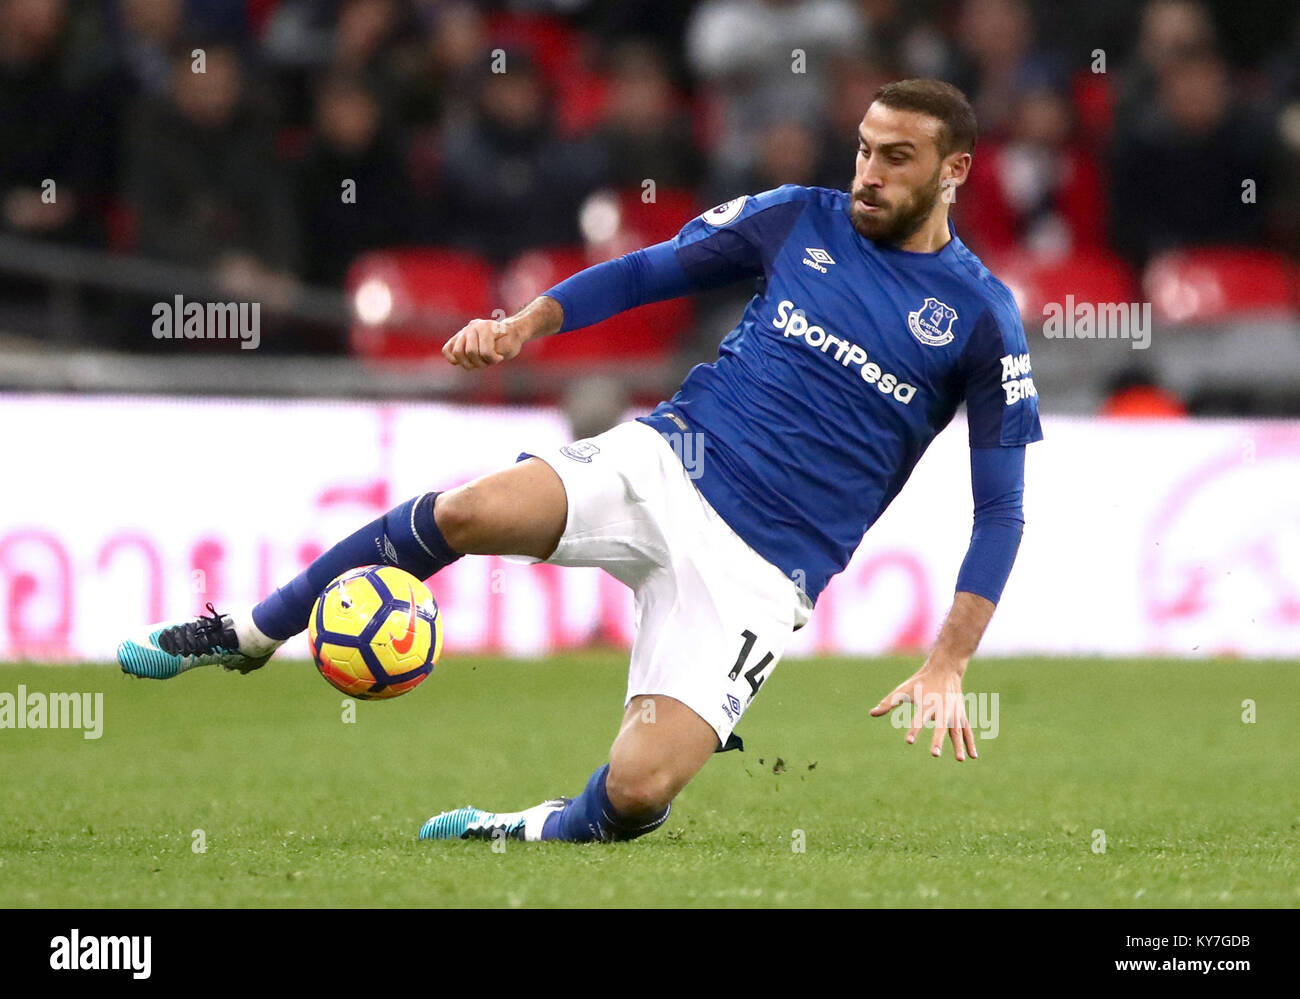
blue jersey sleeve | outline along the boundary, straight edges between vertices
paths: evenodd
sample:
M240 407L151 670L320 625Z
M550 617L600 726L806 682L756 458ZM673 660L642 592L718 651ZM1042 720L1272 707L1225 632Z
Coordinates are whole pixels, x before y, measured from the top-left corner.
M971 448L1016 447L1042 439L1037 393L1033 381L1027 342L1018 312L1009 292L1002 288L977 322L960 362L969 429L969 440Z
M786 185L754 196L744 196L718 206L687 222L674 239L586 268L542 293L560 303L565 317L560 332L582 328L634 307L764 275L808 200L808 188Z
M688 222L672 241L678 260L697 288L704 289L766 274L789 233L808 204L811 193L807 188L788 184L753 196L743 196L715 207Z
M560 304L564 318L559 333L585 327L637 306L680 296L691 292L691 283L678 262L671 242L664 242L582 270L544 292Z
M1015 559L1023 531L1023 502L1025 446L1012 447L984 447L971 449L971 476L974 505L974 518L971 542L958 575L956 590L982 596L996 604L999 600Z

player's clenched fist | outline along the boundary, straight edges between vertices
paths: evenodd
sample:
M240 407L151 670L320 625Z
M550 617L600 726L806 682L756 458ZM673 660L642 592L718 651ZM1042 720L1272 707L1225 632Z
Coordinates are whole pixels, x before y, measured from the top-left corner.
M465 326L443 345L443 355L453 364L468 370L486 367L514 357L519 353L528 337L518 324L510 320L475 319Z
M558 302L547 296L539 296L513 316L499 320L475 319L465 326L443 345L443 353L449 362L467 370L486 367L516 357L525 343L534 337L552 334L562 329L564 314Z

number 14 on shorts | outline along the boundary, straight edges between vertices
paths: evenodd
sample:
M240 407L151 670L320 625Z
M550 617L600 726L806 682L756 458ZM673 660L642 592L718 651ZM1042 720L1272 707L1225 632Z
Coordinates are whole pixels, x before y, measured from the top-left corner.
M773 663L774 654L769 651L759 659L754 666L743 673L751 689L745 704L752 700L766 678L763 672ZM735 681L747 664L757 640L756 634L747 629L742 632L742 645L734 665L727 676Z

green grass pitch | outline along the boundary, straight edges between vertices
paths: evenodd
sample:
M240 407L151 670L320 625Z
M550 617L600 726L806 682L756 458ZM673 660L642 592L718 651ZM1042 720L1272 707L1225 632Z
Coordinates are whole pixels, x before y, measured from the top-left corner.
M981 741L979 761L936 760L868 709L918 664L918 658L795 660L780 665L739 727L747 751L716 756L680 798L663 830L633 843L611 845L419 843L415 833L429 814L468 803L505 810L576 791L604 758L620 717L626 665L617 653L585 652L532 663L450 655L423 686L396 701L356 704L355 723L344 723L343 699L304 662L276 663L246 678L206 668L166 682L132 680L107 667L0 667L0 692L103 691L104 729L97 741L77 731L0 729L5 807L0 815L0 907L480 906L835 906L1300 907L1300 671L1296 664L1230 661L977 660L967 677L967 690L998 694L998 735Z

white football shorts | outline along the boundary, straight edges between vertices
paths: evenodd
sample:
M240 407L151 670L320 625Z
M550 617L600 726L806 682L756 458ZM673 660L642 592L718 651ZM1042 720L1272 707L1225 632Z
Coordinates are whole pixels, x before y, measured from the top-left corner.
M626 702L642 694L669 696L687 705L714 728L723 747L760 686L770 677L794 631L808 622L812 604L792 579L749 547L705 500L670 443L655 428L631 420L597 436L558 448L526 452L551 464L564 483L568 504L566 527L550 564L600 567L634 591L637 625L631 656Z

